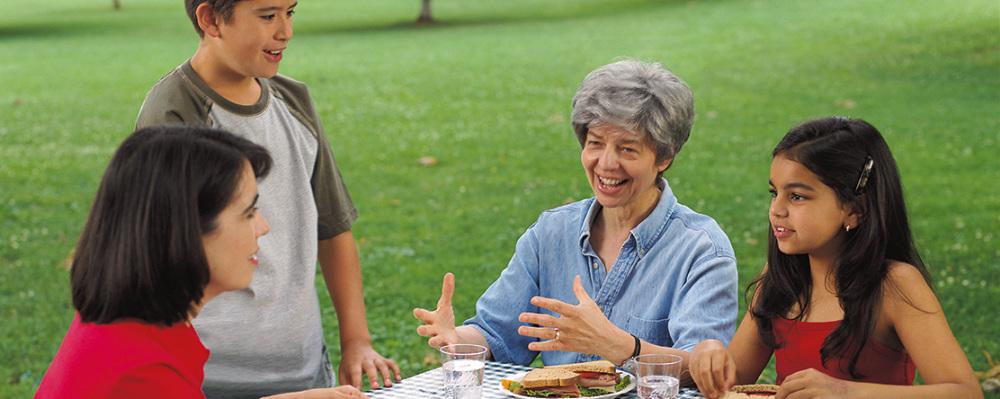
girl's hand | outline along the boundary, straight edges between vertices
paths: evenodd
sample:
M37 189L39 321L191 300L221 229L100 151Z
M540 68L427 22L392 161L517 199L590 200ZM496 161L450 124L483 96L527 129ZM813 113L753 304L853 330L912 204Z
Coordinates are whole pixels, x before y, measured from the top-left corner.
M369 398L360 391L352 386L346 385L330 388L311 389L311 390L288 393L270 396L262 399L348 399L353 398L358 399Z
M575 295L579 302L576 306L557 300L543 297L535 297L531 299L531 304L554 312L562 316L558 317L550 315L534 313L522 313L519 317L519 321L540 326L536 327L522 326L518 328L518 334L542 339L543 341L529 343L528 349L535 351L546 351L555 350L582 353L592 353L607 358L615 355L598 353L599 350L609 351L609 332L622 331L610 322L597 305L588 295L582 285L580 277L576 276L573 285ZM630 350L633 341L629 336Z
M689 365L690 374L703 396L710 399L715 398L727 391L736 384L736 365L734 360L723 343L717 340L706 340L698 344L693 348Z
M455 279L453 273L446 273L443 280L441 296L439 300L435 311L429 311L421 308L413 309L414 316L419 320L425 323L425 325L418 326L417 331L420 336L429 337L428 341L428 345L436 348L445 345L459 342L458 333L456 332L454 314L452 304L452 299L454 291Z
M340 387L330 388L332 394L330 397L335 399L342 398L367 398L367 396L357 389L351 386L338 386Z
M809 398L822 399L844 398L857 397L856 393L851 392L852 383L846 381L837 379L827 375L813 368L802 370L790 375L782 382L776 395L776 399L782 399L786 398L791 399Z
M317 398L346 399L351 398L367 398L367 396L357 389L351 386L339 386L334 388L325 389L322 396L314 396Z

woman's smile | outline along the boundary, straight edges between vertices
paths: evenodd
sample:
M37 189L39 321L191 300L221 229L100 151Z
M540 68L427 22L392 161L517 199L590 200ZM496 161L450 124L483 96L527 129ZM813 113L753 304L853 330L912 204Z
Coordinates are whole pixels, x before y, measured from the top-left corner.
M599 183L600 188L604 191L609 192L614 190L620 187L630 179L614 179L597 176Z

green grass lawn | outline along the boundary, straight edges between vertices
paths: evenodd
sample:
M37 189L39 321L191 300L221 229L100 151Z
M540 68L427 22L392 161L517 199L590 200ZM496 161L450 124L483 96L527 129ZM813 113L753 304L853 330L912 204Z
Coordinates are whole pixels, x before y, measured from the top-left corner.
M309 84L344 177L362 216L354 228L363 264L369 323L377 350L396 359L408 376L432 367L433 351L417 333L412 308L435 306L444 272L455 272L457 318L472 317L474 302L507 264L518 236L546 209L592 195L579 162L579 148L568 122L570 98L586 72L623 56L662 62L690 84L698 107L694 131L667 176L681 202L715 218L729 235L738 256L741 287L760 270L766 253L769 151L789 128L809 118L834 114L863 118L882 130L897 159L904 182L915 236L955 335L976 370L986 369L986 352L1000 358L1000 226L1000 3L994 0L929 1L848 0L698 1L522 0L434 1L437 26L412 27L420 6L417 0L300 1L294 34L280 71ZM139 106L151 84L192 55L198 42L179 0L124 0L119 12L106 0L42 0L3 3L0 23L0 149L0 398L32 396L72 318L67 271L61 263L74 245L109 156L133 126ZM327 337L334 359L339 359L337 320L324 288L319 290ZM418 158L436 156L437 166L420 166Z

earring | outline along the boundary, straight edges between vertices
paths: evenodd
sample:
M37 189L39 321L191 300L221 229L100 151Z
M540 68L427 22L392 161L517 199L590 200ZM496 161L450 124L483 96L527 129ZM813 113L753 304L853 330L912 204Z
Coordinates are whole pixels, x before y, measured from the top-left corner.
M849 232L849 231L851 228L850 224L849 226L848 224L845 228L845 232Z

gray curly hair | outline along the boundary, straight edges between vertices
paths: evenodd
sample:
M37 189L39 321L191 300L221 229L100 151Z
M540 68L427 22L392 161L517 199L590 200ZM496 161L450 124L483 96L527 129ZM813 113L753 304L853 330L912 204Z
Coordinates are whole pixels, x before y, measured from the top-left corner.
M686 83L659 63L648 63L635 60L623 60L600 67L586 76L573 99L571 121L578 139L583 147L589 128L611 125L619 127L649 139L656 151L657 163L673 158L680 150L689 137L694 117L694 106L693 95Z

